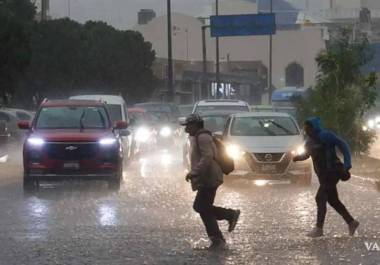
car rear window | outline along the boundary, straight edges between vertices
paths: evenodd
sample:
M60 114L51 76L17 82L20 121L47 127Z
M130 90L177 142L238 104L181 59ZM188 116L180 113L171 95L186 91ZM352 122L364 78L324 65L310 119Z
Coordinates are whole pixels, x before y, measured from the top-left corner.
M248 106L244 106L226 105L210 105L208 106L197 106L195 110L195 113L202 113L219 111L223 111L242 112L249 112L250 110Z

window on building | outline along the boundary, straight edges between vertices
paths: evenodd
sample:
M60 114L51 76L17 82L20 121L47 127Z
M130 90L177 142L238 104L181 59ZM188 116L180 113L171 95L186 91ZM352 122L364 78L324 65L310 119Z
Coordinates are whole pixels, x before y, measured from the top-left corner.
M292 63L287 66L285 70L285 82L287 87L303 87L304 85L304 69L300 64L296 63Z

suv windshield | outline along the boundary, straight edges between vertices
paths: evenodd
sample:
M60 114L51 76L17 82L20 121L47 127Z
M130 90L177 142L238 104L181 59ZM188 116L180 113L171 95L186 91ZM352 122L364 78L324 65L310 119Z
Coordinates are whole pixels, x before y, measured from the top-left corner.
M246 106L225 105L224 105L212 105L208 106L197 106L195 110L195 113L201 113L217 111L223 111L242 112L249 112L249 108Z
M108 118L105 108L101 107L85 107L80 106L76 107L46 107L41 110L38 117L36 124L36 129L59 129L57 128L66 129L102 129L109 128L110 124Z
M291 118L287 117L238 117L233 120L231 130L231 135L236 136L285 136L298 135L299 131L295 123Z

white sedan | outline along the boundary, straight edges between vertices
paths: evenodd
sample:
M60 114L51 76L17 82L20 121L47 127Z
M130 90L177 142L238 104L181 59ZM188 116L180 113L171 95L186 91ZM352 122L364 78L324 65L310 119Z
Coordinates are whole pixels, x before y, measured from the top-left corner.
M235 177L237 176L257 180L289 180L293 183L307 185L311 185L312 171L311 159L297 164L292 161L293 155L305 153L304 144L304 137L295 120L289 114L272 112L252 112L250 113L241 113L231 115L227 122L224 132L217 132L216 136L222 138L226 145L228 154L235 160L235 171L230 174Z

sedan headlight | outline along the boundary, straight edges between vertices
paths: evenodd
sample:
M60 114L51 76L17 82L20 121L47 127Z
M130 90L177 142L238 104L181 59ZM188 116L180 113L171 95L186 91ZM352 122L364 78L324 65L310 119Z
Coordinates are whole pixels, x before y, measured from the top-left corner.
M35 137L31 137L27 139L28 144L29 144L33 146L41 146L46 142L41 138Z
M136 130L136 134L135 137L136 141L146 143L144 142L148 142L151 136L151 135L150 131L146 128L142 127L144 128L140 128Z
M100 140L99 143L99 144L103 146L107 146L115 144L118 141L114 138L104 138Z
M230 144L232 145L227 145L226 149L228 156L230 156L233 160L240 159L244 154L244 153L240 147L236 145L234 145Z
M305 154L306 150L304 145L301 145L299 146L294 150L291 152L293 156L294 155L301 155Z
M165 137L163 138L167 138L171 136L172 132L171 128L167 127L163 127L160 131L160 136Z

